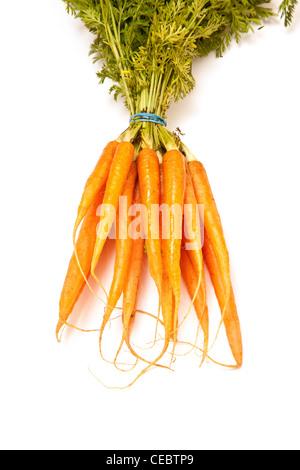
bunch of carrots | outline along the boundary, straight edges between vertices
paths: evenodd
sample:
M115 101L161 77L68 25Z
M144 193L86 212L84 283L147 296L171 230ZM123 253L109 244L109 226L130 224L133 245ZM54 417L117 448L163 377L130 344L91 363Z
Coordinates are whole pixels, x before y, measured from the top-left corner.
M108 143L86 184L79 207L73 234L74 249L61 295L59 317L56 332L58 340L63 326L74 326L68 320L86 284L97 297L90 284L90 277L95 278L106 294L104 314L100 329L99 346L102 358L102 340L105 329L122 298L123 333L114 363L116 366L119 353L125 345L136 359L147 363L146 369L159 365L166 352L170 352L173 361L179 341L178 333L182 323L180 319L181 279L185 282L190 298L190 307L184 318L194 309L203 333L202 365L224 324L236 368L242 366L243 352L240 325L231 281L229 257L220 218L206 172L203 166L183 143L180 132L173 133L167 129L165 118L171 104L183 98L193 90L195 82L192 72L193 60L199 60L213 52L221 58L233 40L240 41L242 36L260 30L268 18L278 15L283 18L285 26L290 26L298 0L282 0L277 14L271 6L271 0L84 0L64 0L67 10L88 29L94 39L90 53L101 67L97 74L101 84L108 79L112 84L110 91L115 99L122 98L131 116L130 127L115 140ZM156 358L149 362L134 350L131 335L137 309L137 302L143 259L146 252L148 260L149 270L158 293L159 308L155 318L164 325L164 345ZM114 224L116 228L116 254L113 278L107 294L96 274L104 246ZM209 273L221 311L220 323L214 342L209 347L209 315L206 298L205 265Z
M90 274L102 285L96 274L96 266L101 263L101 255L112 227L116 224L116 252L113 278L107 299L99 337L100 351L104 331L121 297L123 302L122 308L123 332L117 357L124 343L136 359L148 363L147 368L158 364L173 343L172 358L175 353L179 326L179 311L182 277L185 283L204 335L202 363L207 355L209 347L209 318L207 306L204 263L208 269L221 311L221 322L224 322L228 340L237 367L242 366L243 352L240 325L230 277L229 259L220 218L206 172L203 166L179 140L165 129L159 129L162 145L157 151L132 137L138 133L130 129L117 140L108 143L86 184L79 207L73 234L74 252L70 262L60 301L59 319L56 330L57 340L63 325L71 325L68 320L86 283L90 286L89 279ZM147 253L149 270L157 289L165 334L163 347L158 357L151 362L138 355L129 339L135 317L140 278L145 251ZM126 217L121 214L120 197L126 197ZM139 224L138 237L131 233L131 227ZM164 209L168 207L168 217L164 217ZM158 126L147 122L146 126Z

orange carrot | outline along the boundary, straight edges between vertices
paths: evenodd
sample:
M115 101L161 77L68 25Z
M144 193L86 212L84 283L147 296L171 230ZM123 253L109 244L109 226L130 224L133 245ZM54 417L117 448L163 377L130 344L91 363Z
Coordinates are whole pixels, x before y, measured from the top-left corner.
M103 187L99 192L85 217L79 233L76 245L77 255L81 264L81 268L86 278L87 278L90 272L91 263L97 232L97 225L99 221L99 217L96 215L98 207L102 204L105 187ZM61 295L59 307L60 307L59 315L59 319L56 330L56 335L58 340L58 335L62 327L68 319L72 312L76 303L80 296L85 285L85 280L80 269L74 252L71 258Z
M145 242L148 258L150 273L157 287L160 296L161 293L162 277L162 268L161 245L159 231L159 216L160 192L160 184L159 161L156 152L150 149L144 149L139 153L138 160L138 172L141 195L141 203L145 206L147 213L143 215L148 219L143 221L146 233Z
M99 342L101 347L101 342L104 330L107 323L121 296L128 271L132 248L132 240L129 234L129 228L130 220L128 216L129 210L132 205L133 197L133 193L137 176L137 167L135 162L132 162L129 172L122 194L123 197L126 198L124 207L122 207L122 214L119 205L119 210L117 215L116 238L116 251L114 273L107 304L100 332L100 338Z
M192 305L201 287L201 282L206 282L203 278L203 266L202 243L202 239L200 215L190 171L188 166L186 163L186 188L184 204L184 213L183 234L184 244L197 276L197 284L194 295L191 299ZM205 300L202 305L206 305L206 292L204 288ZM190 313L190 307L189 309L187 315ZM203 357L205 357L206 351Z
M121 142L118 146L110 169L101 211L99 227L92 260L91 271L92 275L96 278L95 271L100 255L115 219L119 204L119 198L123 191L134 156L134 146L129 142Z
M202 267L201 287L199 291L198 286L198 276L196 271L193 266L192 262L190 258L189 254L191 253L182 248L181 257L181 269L183 278L191 299L195 299L193 303L197 316L202 328L204 335L203 355L201 364L202 364L207 354L208 349L209 335L209 324L208 309L206 303L206 293L205 278L203 266Z
M165 331L165 351L166 351L172 337L175 342L174 335L174 331L178 326L174 327L174 296L169 276L167 270L167 265L165 257L165 253L163 253L163 269L162 286L161 303L162 313Z
M165 331L166 340L170 342L170 340L173 336L175 328L177 328L176 324L174 328L174 295L171 282L168 273L166 255L166 251L162 249L162 267L163 271L162 276L162 286L161 305ZM163 225L165 222L162 212L165 204L165 196L163 174L163 169L161 164L160 173L160 180L161 196L160 203L161 207L160 216L160 234L161 240L163 235Z
M144 214L142 213L133 217L133 220L141 218L142 225L140 228L140 237L134 240L133 241L132 256L126 282L125 281L123 300L123 337L115 359L115 362L121 349L124 339L128 348L135 358L147 363L149 366L156 365L158 361L163 355L161 353L156 361L151 362L140 356L132 347L130 341L130 332L135 316L135 307L139 282L139 279L141 272L144 253L144 236L145 238L143 218ZM134 198L135 204L141 204L141 195L139 182L137 183L134 194ZM160 367L166 367L158 365Z
M136 310L135 312L139 284L143 261L144 253L144 239L142 238L142 234L140 231L140 237L132 239L132 245L131 256L127 275L125 278L123 290L123 333L119 349L116 355L115 362L125 341L130 350L132 349L130 343L129 335L135 316ZM133 204L141 204L140 195L139 183L137 182L134 189L133 200ZM138 215L130 217L133 222L138 216ZM131 352L135 355L134 351Z
M198 204L204 204L204 226L206 231L209 236L223 280L225 292L225 302L223 306L220 326L224 319L225 311L231 295L231 286L230 269L229 256L225 240L221 221L206 172L203 165L198 161L190 161L189 166L191 173L193 183Z
M237 368L241 366L243 361L243 351L242 338L239 319L238 317L234 294L231 284L230 289L230 294L228 303L226 299L226 289L225 284L213 246L210 238L206 230L204 231L205 236L203 250L204 260L210 275L219 304L221 310L222 312L227 304L224 314L224 324L229 344L234 358L237 364Z
M125 333L125 337L127 338L134 320L136 311L135 310L136 305L139 282L143 263L144 251L144 239L139 238L133 241L132 252L132 256L130 262L128 274L125 283L123 295L123 322Z
M167 270L174 294L175 300L174 323L174 351L176 346L178 316L180 297L181 273L180 264L182 231L183 209L185 191L186 187L186 177L185 160L181 152L177 150L170 150L163 156L163 169L164 191L165 204L170 209L170 236L163 238L162 243L163 250L166 258Z
M173 299L172 288L166 269L166 264L163 260L163 253L159 251L159 255L161 258L161 268L162 272L161 276L161 290L160 297L163 316L164 321L165 335L165 339L163 348L161 352L156 359L151 362L143 358L134 351L130 343L129 338L129 334L130 328L127 329L126 339L126 343L128 347L131 352L136 358L141 360L149 364L147 368L138 376L140 376L147 371L150 367L155 366L166 368L156 363L163 357L169 346L172 333L174 329L173 320ZM162 188L158 190L161 198L163 198L158 202L163 203L164 194L164 190L163 186L161 186L162 175L162 172L159 166L158 170L159 172L159 185ZM159 238L162 230L161 222L163 220L160 212L159 223ZM157 318L157 322L159 322L159 318Z
M108 143L104 149L100 158L98 161L96 166L86 183L82 197L80 203L78 210L76 221L74 227L74 240L75 240L77 231L80 224L87 213L97 194L106 182L115 153L118 146L119 145L117 141L113 141Z
M184 203L184 234L186 238L185 242L189 251L189 255L193 262L193 266L196 272L199 281L201 282L203 262L202 250L201 227L200 215L198 210L197 201L191 176L189 166L186 164L186 189Z

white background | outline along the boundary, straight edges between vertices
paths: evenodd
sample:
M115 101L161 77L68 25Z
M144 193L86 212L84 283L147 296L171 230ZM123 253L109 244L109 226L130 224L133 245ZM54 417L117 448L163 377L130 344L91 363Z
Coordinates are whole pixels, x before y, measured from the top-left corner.
M143 376L135 386L124 391L105 389L89 371L109 385L124 386L135 376L118 372L98 358L98 333L64 332L63 343L57 344L54 333L58 312L59 296L72 248L71 235L78 202L86 179L93 168L104 145L127 127L129 117L121 102L115 103L108 93L109 83L99 87L94 64L88 54L91 37L80 24L66 14L61 0L33 0L26 2L16 1L1 4L0 147L1 236L0 417L0 446L4 449L284 449L299 448L299 349L300 319L299 296L300 237L299 206L300 13L299 6L293 27L287 31L276 19L255 35L248 35L239 46L233 45L222 60L212 56L195 63L194 70L197 86L190 96L170 109L167 122L170 129L180 126L186 143L206 167L220 211L231 257L232 275L243 333L245 356L244 366L239 371L229 371L210 362L198 369L199 358L193 353L176 361L173 372L157 369ZM71 321L84 328L100 326L103 305L86 292ZM155 313L157 306L154 285L148 280L145 266L139 306ZM222 333L211 354L218 360L232 360ZM103 261L102 279L108 287L112 270L113 248L111 244ZM153 336L153 322L138 316L135 332L141 346L145 329ZM107 356L121 330L120 319L115 321L105 338ZM217 325L220 316L212 290L208 286L208 298L213 327ZM184 333L189 335L194 324L192 318Z

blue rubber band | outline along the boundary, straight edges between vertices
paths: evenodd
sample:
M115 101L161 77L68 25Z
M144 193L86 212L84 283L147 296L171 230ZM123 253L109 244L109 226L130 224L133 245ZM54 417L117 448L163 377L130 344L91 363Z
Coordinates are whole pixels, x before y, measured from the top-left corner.
M151 122L167 127L167 123L166 120L159 116L152 113L139 113L137 114L136 114L130 118L130 123L135 122Z

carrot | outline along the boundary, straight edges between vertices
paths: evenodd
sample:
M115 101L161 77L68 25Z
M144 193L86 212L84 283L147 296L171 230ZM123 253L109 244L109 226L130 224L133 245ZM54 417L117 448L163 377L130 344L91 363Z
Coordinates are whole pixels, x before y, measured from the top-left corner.
M193 265L198 277L199 282L201 282L202 274L203 260L202 251L201 228L200 215L198 210L197 201L191 176L189 166L186 164L186 189L184 203L184 233L186 237L186 243L188 243L188 247L189 255L193 261Z
M119 198L123 191L134 156L134 146L129 142L121 142L118 146L111 166L108 178L101 211L99 227L92 260L91 269L91 273L96 280L95 270L106 240L108 236L115 219L119 204Z
M144 240L141 235L137 238L132 238L132 247L131 254L127 276L125 278L123 290L123 333L119 349L116 355L115 362L125 341L130 350L132 350L129 337L131 328L134 321L136 310L135 312L140 277L142 268L144 253ZM140 195L139 183L137 182L134 189L133 200L134 204L141 204ZM137 216L130 219L135 220ZM134 351L132 351L135 355Z
M101 327L100 332L100 337L99 342L101 351L101 343L104 330L107 323L121 296L128 271L132 248L132 240L129 234L129 220L128 213L133 201L133 193L137 176L137 167L135 162L132 162L122 195L126 200L125 207L120 214L120 206L117 216L116 251L114 271L113 279L110 290L107 305Z
M130 332L135 316L135 306L136 302L140 276L141 272L144 253L144 236L145 238L143 218L142 216L142 226L140 230L140 237L132 241L133 246L132 249L132 257L124 287L123 304L123 335L120 346L115 359L115 362L125 340L128 348L135 358L147 363L150 367L153 365L157 365L158 360L162 357L164 353L161 354L157 360L152 362L147 360L136 353L136 352L132 347L130 341ZM135 204L141 204L141 195L139 182L137 183L134 194L134 200ZM139 219L138 214L132 220ZM165 366L157 366L165 368Z
M209 236L223 280L225 292L225 301L222 310L222 317L218 332L224 319L226 310L231 294L231 286L230 269L229 256L225 240L220 217L213 195L207 175L203 165L198 161L189 161L189 168L191 172L192 179L198 204L204 204L204 218L205 216L204 226L206 231Z
M135 316L136 311L135 310L136 303L140 277L143 263L144 251L144 240L140 238L133 240L132 255L130 262L128 274L125 283L123 295L123 314L124 336L128 342L130 332Z
M104 184L105 184L108 177L111 165L117 148L119 144L117 141L112 141L107 144L102 153L99 159L95 168L92 173L89 177L86 183L82 197L78 209L77 216L74 227L74 232L73 237L75 243L76 235L77 231L80 224L87 213L97 194Z
M193 299L193 303L199 322L201 325L204 335L203 355L201 364L202 364L207 354L208 349L209 335L209 324L208 309L206 303L206 291L204 270L202 265L201 290L198 289L198 276L196 271L193 266L190 256L190 252L189 252L182 248L181 257L181 270L183 278L191 299Z
M141 195L141 201L147 211L144 217L148 219L143 221L146 233L145 242L148 258L150 273L155 283L160 296L161 292L162 280L162 267L161 244L159 230L159 215L158 211L160 202L160 178L159 161L156 152L150 149L144 149L139 153L138 160L138 172Z
M203 282L203 262L201 228L200 216L193 184L188 164L186 164L186 189L184 203L184 213L183 234L184 244L197 276L197 285L194 291L194 295L191 299L191 307L201 287L201 282ZM185 319L191 310L189 309ZM206 298L206 295L205 289L204 294ZM206 303L205 299L204 306Z
M219 304L221 310L222 312L227 304L224 314L224 324L229 344L234 358L237 364L237 368L241 366L243 361L243 351L242 338L239 319L238 317L234 294L231 284L229 301L226 300L226 289L221 270L220 271L218 260L216 255L210 238L206 230L205 229L204 236L205 236L204 241L203 252L204 260L210 275Z
M90 272L91 263L97 232L97 225L99 221L99 217L97 215L97 209L102 204L105 187L103 187L96 196L83 221L76 244L77 256L76 258L75 251L71 258L61 295L59 305L59 319L56 330L56 335L58 340L58 335L62 327L68 319L72 312L85 286L85 280L82 274L82 270L86 279ZM77 257L79 258L81 266L81 270L78 264Z
M165 336L169 344L170 340L174 333L174 295L172 287L168 273L166 255L166 251L162 249L162 266L163 270L162 279L162 291L161 302L162 312L165 330ZM161 207L160 216L160 235L162 240L163 234L163 224L166 224L162 213L165 202L165 196L163 174L163 169L161 164L160 173L160 178L161 196L160 203Z
M163 267L162 288L161 303L162 313L165 331L165 352L169 345L170 341L174 334L174 330L178 327L174 327L174 296L169 276L167 270L167 264L165 256L165 253L163 253ZM174 341L175 343L175 339L173 337Z
M170 150L163 156L163 169L164 195L165 203L170 211L170 236L163 238L162 243L163 251L166 258L167 270L174 294L175 299L174 320L174 353L177 337L177 331L179 304L180 300L181 280L180 258L181 254L181 248L183 209L185 191L186 187L186 177L185 160L181 152L177 150Z
M173 318L173 297L172 288L166 269L166 264L164 260L164 256L161 250L158 255L161 257L161 268L162 272L161 276L161 291L160 295L165 331L165 339L163 349L156 359L151 362L138 355L133 349L129 340L129 334L130 328L127 328L126 339L126 344L133 355L138 359L149 364L138 377L144 374L150 367L155 366L166 368L167 367L157 364L159 360L163 357L169 346L172 333L174 329ZM159 174L159 193L160 197L159 202L164 203L164 189L162 184L161 186L162 176L162 171L160 167L158 168ZM160 212L159 223L159 240L162 230L162 218ZM157 318L157 323L159 322L159 318Z

